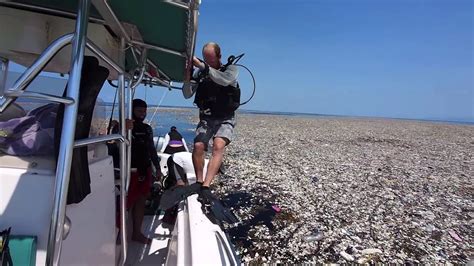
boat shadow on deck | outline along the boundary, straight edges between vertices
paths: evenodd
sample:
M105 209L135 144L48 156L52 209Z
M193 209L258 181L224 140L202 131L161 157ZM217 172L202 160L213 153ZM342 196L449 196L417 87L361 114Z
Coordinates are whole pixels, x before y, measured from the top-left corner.
M131 241L129 242L128 251L128 256L126 265L165 265L168 251L168 247L171 239L171 231L172 227L162 223L158 214L156 215L148 215L144 217L143 226L144 235L152 239L151 245L146 245Z

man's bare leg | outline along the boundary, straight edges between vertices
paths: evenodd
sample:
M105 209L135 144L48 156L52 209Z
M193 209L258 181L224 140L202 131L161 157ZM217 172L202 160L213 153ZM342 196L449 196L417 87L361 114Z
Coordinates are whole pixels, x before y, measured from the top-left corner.
M132 240L135 241L139 242L143 244L150 244L152 240L143 235L142 231L142 225L144 216L145 208L145 196L140 196L135 203L132 210L133 228L132 236Z
M192 155L192 159L196 176L197 183L198 182L203 182L204 179L203 174L204 163L205 155L205 147L204 143L200 142L194 143L194 147Z
M205 187L209 187L212 182L212 181L217 174L223 160L223 155L225 150L226 142L223 138L217 137L213 139L213 149L212 156L209 162L208 166L205 180L203 186Z

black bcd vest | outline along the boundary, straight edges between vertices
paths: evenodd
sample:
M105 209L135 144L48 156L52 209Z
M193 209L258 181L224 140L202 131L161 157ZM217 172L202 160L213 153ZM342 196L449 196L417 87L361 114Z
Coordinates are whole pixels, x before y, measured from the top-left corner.
M241 92L237 83L237 87L231 86L222 86L212 81L208 76L199 83L196 92L194 103L198 106L200 110L210 110L211 114L209 115L216 117L225 117L233 115L240 105L240 100ZM225 68L221 68L220 71L225 71Z

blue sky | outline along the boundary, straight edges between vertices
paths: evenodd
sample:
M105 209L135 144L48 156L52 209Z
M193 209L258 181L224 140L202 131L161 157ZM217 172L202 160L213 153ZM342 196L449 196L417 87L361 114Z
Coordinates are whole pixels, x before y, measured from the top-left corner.
M201 46L208 41L215 41L222 45L224 58L230 54L247 53L241 62L251 68L257 80L257 91L253 100L244 109L300 112L326 114L474 121L474 106L473 1L453 0L438 1L396 0L330 0L284 1L202 0L196 54L200 55ZM189 105L191 101L182 100L178 91L167 95L165 102L177 105ZM251 94L250 75L242 71L241 80L244 97Z
M254 99L242 109L268 111L279 111L358 116L370 116L467 121L474 122L474 63L473 28L474 0L431 0L427 1L411 0L271 0L202 0L200 12L196 53L200 58L202 45L210 40L221 44L224 59L231 54L246 53L241 62L253 71L257 81L257 91ZM163 105L192 106L192 100L185 100L179 90L166 93ZM250 76L242 70L240 80L244 101L251 93ZM157 104L166 90L155 88L146 90L147 102ZM106 88L101 96L107 101L112 101L112 89ZM141 88L137 93L137 97L145 98L145 89Z

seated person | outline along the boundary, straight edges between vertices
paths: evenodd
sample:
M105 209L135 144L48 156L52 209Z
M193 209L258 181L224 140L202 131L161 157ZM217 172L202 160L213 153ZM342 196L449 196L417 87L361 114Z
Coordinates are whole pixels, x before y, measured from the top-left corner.
M186 173L194 173L194 168L192 160L192 153L186 152L177 152L168 158L167 164L168 168L168 176L163 185L165 189L170 188L174 186L183 186L189 184L188 178Z
M192 153L186 152L178 152L169 157L167 162L168 168L168 176L164 181L164 188L167 189L162 196L160 204L162 209L166 209L162 222L166 224L171 225L175 223L177 215L179 202L183 199L192 194L197 193L199 194L198 201L200 201L204 213L214 221L225 222L229 224L234 224L239 221L238 217L229 209L216 197L211 192L209 189L201 190L201 185L195 182L196 180L192 158ZM205 164L203 171L205 176L207 168ZM166 199L164 198L168 195Z
M169 154L173 154L179 152L185 152L183 151L189 152L188 148L184 139L180 133L177 130L175 126L172 126L169 133L166 134L164 142L160 152L166 153Z
M188 152L177 152L168 158L167 164L168 168L168 175L163 181L163 185L164 189L169 189L178 186L182 186L189 185L189 181L187 173L194 173L194 167L192 159L192 153ZM170 208L165 211L165 214L162 220L165 223L170 224L174 224L176 218L177 210L177 205Z

